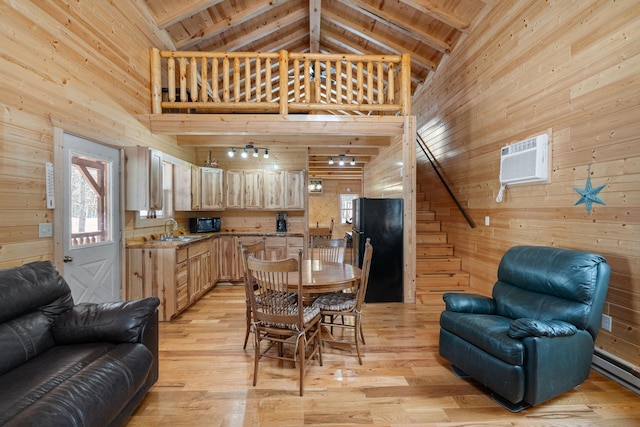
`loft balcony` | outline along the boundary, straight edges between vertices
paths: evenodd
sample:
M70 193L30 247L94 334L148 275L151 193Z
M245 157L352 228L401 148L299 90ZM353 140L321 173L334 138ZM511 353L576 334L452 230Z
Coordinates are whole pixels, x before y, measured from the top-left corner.
M316 114L357 117L380 116L406 116L411 114L411 75L409 55L365 55L294 53L282 50L276 53L254 52L205 52L161 51L154 48L151 52L151 74L152 120L161 120L159 116L169 114L227 114L231 113L288 115L293 114Z

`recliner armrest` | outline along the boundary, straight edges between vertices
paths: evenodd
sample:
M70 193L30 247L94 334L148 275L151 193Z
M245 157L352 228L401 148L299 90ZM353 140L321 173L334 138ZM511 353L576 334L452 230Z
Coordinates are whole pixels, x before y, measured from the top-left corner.
M52 331L55 341L59 344L73 344L98 341L119 342L140 342L141 334L145 327L147 322L155 312L160 300L155 296L138 300L130 301L106 303L85 303L79 304L59 316L53 324Z
M495 314L496 310L496 306L495 302L492 298L480 295L472 294L446 293L442 295L446 305L446 310L456 312L476 314Z
M507 333L511 338L520 339L532 336L535 337L559 337L575 335L578 330L576 326L567 322L556 320L545 321L527 318L513 320Z

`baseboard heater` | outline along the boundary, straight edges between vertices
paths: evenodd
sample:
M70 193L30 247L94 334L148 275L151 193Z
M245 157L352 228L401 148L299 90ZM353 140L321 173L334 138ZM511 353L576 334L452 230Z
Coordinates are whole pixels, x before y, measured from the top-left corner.
M640 367L634 367L627 362L603 350L596 348L593 355L592 362L593 369L602 374L615 381L638 394L640 394Z

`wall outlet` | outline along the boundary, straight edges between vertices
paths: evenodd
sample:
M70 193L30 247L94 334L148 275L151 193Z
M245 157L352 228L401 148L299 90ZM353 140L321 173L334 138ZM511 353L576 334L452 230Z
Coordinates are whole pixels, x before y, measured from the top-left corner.
M490 226L490 216L485 216L484 222L485 226Z
M602 316L601 323L601 327L605 330L611 332L612 326L612 317L608 315L604 314Z

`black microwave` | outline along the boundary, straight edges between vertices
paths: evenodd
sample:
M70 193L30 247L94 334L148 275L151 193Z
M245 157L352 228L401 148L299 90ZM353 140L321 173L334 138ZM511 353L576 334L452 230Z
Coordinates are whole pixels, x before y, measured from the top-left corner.
M190 218L189 223L190 233L196 233L220 232L221 222L220 218L201 217L199 218Z

